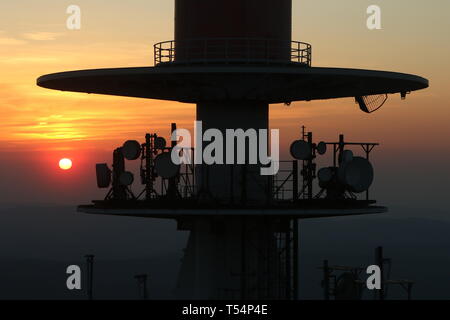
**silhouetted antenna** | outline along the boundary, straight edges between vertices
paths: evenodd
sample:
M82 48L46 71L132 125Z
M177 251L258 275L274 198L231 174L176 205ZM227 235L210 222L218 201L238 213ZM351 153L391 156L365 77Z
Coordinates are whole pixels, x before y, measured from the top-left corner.
M140 157L141 153L141 144L137 141L133 140L129 140L124 143L122 147L122 153L124 157L128 160L136 160Z
M338 276L336 282L336 286L334 294L336 300L360 300L362 296L362 292L361 281L356 273L352 271L347 271Z
M155 140L159 138L154 134L147 133L145 137L145 142L142 146L141 166L140 170L141 178L141 183L145 185L145 189L141 194L145 192L145 200L149 201L155 196L157 196L157 193L154 188L155 176L153 168L154 168L154 150ZM138 198L141 196L139 194Z
M317 176L318 174L319 184L320 184L324 186L332 180L334 175L334 168L330 167L324 167L319 170Z
M133 199L134 197L131 192L128 188L129 185L130 175L125 169L125 165L123 148L117 148L113 153L113 179L112 196L114 200L127 200L130 195Z
M171 159L171 153L167 152L163 153L162 153L155 158L155 164L154 168L157 175L165 179L168 179L176 177L179 174L180 166L173 163Z
M390 285L398 285L406 291L407 295L407 300L412 300L412 289L415 282L410 280L389 280L385 281L386 287L387 287Z
M124 186L131 186L134 181L134 175L130 172L126 171L122 173L119 178L120 184Z
M322 189L314 198L319 199L326 189L328 198L342 199L347 198L356 198L355 194L366 192L366 199L368 202L368 191L374 179L374 173L372 165L368 160L369 154L377 144L371 143L349 143L344 141L344 135L339 135L339 142L331 143L327 143L322 141L317 144L313 142L313 136L312 132L306 132L306 128L302 126L302 139L294 141L291 145L290 150L291 156L297 160L303 161L303 166L301 172L303 179L303 186L299 195L294 192L294 199L298 199L301 195L305 199L313 200L313 181L318 175L319 181L319 185ZM314 161L318 156L327 154L328 145L333 146L333 167L328 167L322 168L316 175L316 165ZM360 145L366 153L366 158L359 157L355 156L352 150L346 149L347 146L355 146ZM294 172L291 176L296 176Z
M311 159L313 155L312 152L312 147L307 141L301 140L297 140L292 143L290 149L291 156L298 160L307 160Z
M384 266L386 262L386 261L383 255L383 247L380 246L375 249L375 265L379 266L381 275L381 286L380 290L375 291L375 293L376 299L380 300L384 300L385 298L385 281Z
M88 300L93 300L93 277L94 257L96 256L92 255L85 255L86 260L87 272L87 290Z
M106 163L102 163L100 164L96 164L96 170L97 186L100 188L109 188L109 187L111 183L111 177L112 171L111 171Z
M138 287L138 294L139 298L143 300L147 300L148 298L147 280L148 278L147 274L139 274L141 275L137 275L134 277L137 281Z
M177 198L181 197L179 187L180 179L184 179L185 187L191 191L185 190L185 195L193 194L193 187L189 187L191 175L193 179L193 175L194 167L190 168L190 174L187 164L182 177L182 166L174 164L171 158L171 152L177 144L177 141L172 141L170 146L167 146L167 142L164 138L157 135L148 133L145 137L145 143L141 144L135 140L128 140L120 147L114 150L113 155L113 170L110 170L106 163L101 163L96 165L97 184L99 188L108 188L112 182L112 187L105 198L105 201L114 201L139 200L144 193L145 195L145 201L151 201L166 196L170 198ZM140 158L141 163L140 170L140 179L145 188L137 197L132 192L130 186L135 182L134 173L125 170L125 160L137 160ZM160 178L161 194L155 191L155 184L158 177ZM172 122L171 129L171 133L176 132L176 124Z
M383 247L380 246L375 249L375 263L380 267L382 280L381 283L381 290L378 290L375 295L375 299L382 300L387 299L388 293L389 285L398 285L406 291L408 300L412 300L412 289L415 282L410 280L404 280L406 279L398 280L390 279L391 270L392 266L392 259L384 257L383 251ZM385 270L387 265L387 271Z
M317 144L316 150L317 148L317 153L320 155L324 155L327 151L327 144L324 142L322 141Z
M354 153L350 150L344 150L340 153L339 157L339 161L340 165L342 165L344 164L352 161L354 157Z
M332 296L336 300L360 300L362 297L363 286L363 281L360 280L360 275L364 268L357 267L333 265L335 266L330 266L328 260L324 260L321 268L323 271L323 275L322 286L325 300L330 300Z
M329 299L330 301L330 283L331 271L329 267L328 260L324 260L323 263L323 275L322 286L324 294L324 300L328 301Z
M290 150L291 156L297 160L302 160L302 168L301 172L302 178L302 189L300 193L294 192L293 199L296 200L303 195L303 199L307 199L311 200L313 197L313 181L316 176L316 166L313 161L316 157L317 153L321 154L325 154L327 150L326 144L322 142L317 145L313 143L313 136L312 132L306 132L306 127L302 125L301 139L294 141L291 145ZM296 172L293 173L295 176ZM297 190L296 186L294 189Z
M373 167L369 161L361 157L355 157L350 161L342 163L338 170L338 176L341 183L350 191L354 193L361 193L367 191L373 183L374 175Z
M372 113L378 110L385 104L388 99L388 95L386 94L382 94L380 95L360 96L355 98L356 102L357 103L358 103L361 110L366 113Z
M179 176L180 172L180 167L179 165L175 165L170 158L170 163L168 166L173 168L173 166L177 167L177 169L178 169L176 174L169 178L169 183L167 193L169 197L174 199L175 197L176 199L179 194L178 189ZM171 123L171 137L177 130L177 124L175 123ZM177 143L177 141L176 141L171 140L171 145L170 152L176 147Z
M358 300L362 298L362 293L365 288L365 282L360 279L359 275L365 270L364 268L347 266L330 266L327 259L323 261L323 266L318 268L323 270L323 274L322 287L324 291L324 299L328 300L332 297L337 300ZM407 299L411 301L412 295L412 289L415 282L410 280L401 279L401 280L390 279L392 260L383 256L383 247L380 246L375 249L375 264L380 268L381 274L381 289L373 291L375 301L376 300L383 300L387 299L388 293L388 289L390 285L399 285L407 294ZM341 274L336 273L341 271Z
M156 137L154 143L154 145L155 149L159 150L163 150L165 149L167 144L166 140L162 137Z
M97 184L99 188L108 188L112 181L112 186L105 198L105 200L122 200L135 199L134 193L128 188L134 181L134 176L132 173L125 170L125 159L129 159L133 160L138 158L141 153L141 147L137 141L131 141L131 140L124 143L122 147L118 148L113 151L113 169L111 170L106 163L101 163L96 165L96 172Z

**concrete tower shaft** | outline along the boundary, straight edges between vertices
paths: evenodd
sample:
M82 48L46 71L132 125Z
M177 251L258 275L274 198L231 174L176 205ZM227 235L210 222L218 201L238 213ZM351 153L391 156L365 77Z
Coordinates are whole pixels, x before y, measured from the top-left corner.
M291 41L292 17L292 0L179 0L175 0L175 40L187 40L203 38L250 38L269 39Z
M257 63L261 61L291 62L292 13L292 0L175 0L175 62L213 62L219 64L233 62ZM200 190L205 191L218 202L227 203L252 203L263 204L270 199L269 178L260 176L260 166L223 165L197 165L197 185ZM215 101L197 101L197 120L202 121L204 130L211 128L219 129L224 134L227 129L268 129L268 103L264 101L241 101L232 97Z
M261 164L249 164L249 153L251 149L251 141L247 139L245 143L246 161L247 165L237 165L236 142L234 151L227 150L225 142L222 152L225 158L228 152L234 153L234 164L196 165L197 185L199 192L206 192L203 195L212 197L216 202L231 205L245 204L250 205L265 205L272 198L270 187L271 176L262 176L260 172ZM255 130L259 133L260 129L267 130L269 122L269 105L263 102L253 101L223 101L219 102L205 102L197 104L197 120L202 122L203 132L209 129L218 129L225 138L227 129L235 130L240 129L245 130ZM268 139L267 135L263 136L259 134L256 149L259 155L259 139ZM203 148L210 144L203 142Z
M244 54L248 57L250 52L250 58L265 58L269 55L272 60L285 60L290 61L290 55L292 32L292 0L175 0L175 41L177 48L177 60L179 61L203 54L206 49L218 53L207 56L212 59L235 58ZM228 50L222 50L225 46ZM225 53L230 56L224 57ZM204 41L208 41L207 46Z

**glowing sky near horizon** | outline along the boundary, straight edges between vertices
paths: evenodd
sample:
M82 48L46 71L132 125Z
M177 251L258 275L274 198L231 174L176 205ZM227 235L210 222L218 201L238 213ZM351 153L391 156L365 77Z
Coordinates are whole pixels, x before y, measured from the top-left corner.
M18 0L0 2L0 114L1 118L0 159L3 168L13 168L3 173L0 202L25 201L20 194L25 180L11 171L29 172L27 180L34 192L27 195L27 200L45 202L90 200L96 186L86 188L86 184L93 184L93 163L109 161L109 152L127 139L142 139L145 132L155 131L167 137L170 123L176 121L180 127L191 128L196 109L191 105L172 102L59 92L40 88L35 85L36 78L44 74L69 70L110 67L149 66L153 64L153 43L173 39L173 0L136 0L127 2L116 0L42 0L38 1ZM449 169L444 168L450 157L450 111L447 104L450 99L450 40L450 2L446 0L423 1L413 0L345 0L294 0L293 39L313 44L313 65L388 70L417 74L430 79L431 88L411 94L405 102L393 95L381 111L372 115L362 114L351 99L295 103L289 108L279 105L271 106L271 128L280 128L283 148L298 135L299 127L303 124L315 132L318 139L334 140L339 133L345 133L350 139L378 141L383 144L375 158L385 171L378 185L385 190L384 197L388 200L398 187L392 186L392 182L405 179L401 186L415 193L403 162L409 162L419 176L418 180L426 182L434 177L441 182L449 178ZM79 165L70 178L46 170L55 160L65 156L73 158ZM366 27L366 7L377 3L382 9L382 31L369 31ZM76 3L82 10L82 28L79 32L66 30L66 7ZM425 161L432 163L430 172L424 172ZM63 196L59 187L61 183L68 185ZM52 178L42 183L44 173ZM41 190L33 188L39 181Z

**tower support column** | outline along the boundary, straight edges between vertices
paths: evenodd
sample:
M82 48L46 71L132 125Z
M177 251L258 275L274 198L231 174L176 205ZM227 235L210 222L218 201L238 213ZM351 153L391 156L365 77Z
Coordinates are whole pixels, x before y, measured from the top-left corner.
M196 179L197 191L200 192L200 196L208 198L216 203L236 205L264 205L271 197L270 182L271 176L262 176L260 171L261 165L259 157L259 144L262 137L267 141L268 119L268 104L263 102L243 101L223 101L221 102L203 102L197 104L197 121L202 121L202 133L210 129L217 129L222 134L223 140L223 164L202 164L196 166ZM241 138L231 138L227 133L227 129L232 129L236 134L240 128L244 132L245 154L246 164L238 164L238 146ZM231 142L234 146L234 164L227 164L227 154L232 151L226 146ZM210 144L215 142L203 142L203 151ZM256 164L250 163L251 157L256 157ZM260 129L266 129L264 136ZM254 138L256 132L256 141Z
M176 297L180 299L231 299L236 300L288 299L292 298L293 286L291 275L295 273L290 257L293 252L288 252L292 247L293 236L290 218L279 219L268 217L236 217L195 218L178 225L183 225L185 230L190 230L190 234L179 275L176 293Z

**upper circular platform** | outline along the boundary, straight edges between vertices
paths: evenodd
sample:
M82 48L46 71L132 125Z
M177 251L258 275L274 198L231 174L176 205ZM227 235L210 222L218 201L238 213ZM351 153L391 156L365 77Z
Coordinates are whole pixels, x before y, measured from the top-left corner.
M202 101L229 100L258 100L270 103L278 103L362 96L380 94L389 94L407 92L423 89L429 86L428 80L415 75L391 72L356 69L310 67L287 65L217 65L181 66L173 65L169 67L150 67L99 69L74 71L45 75L37 79L37 85L45 88L66 91L177 101L191 103Z

